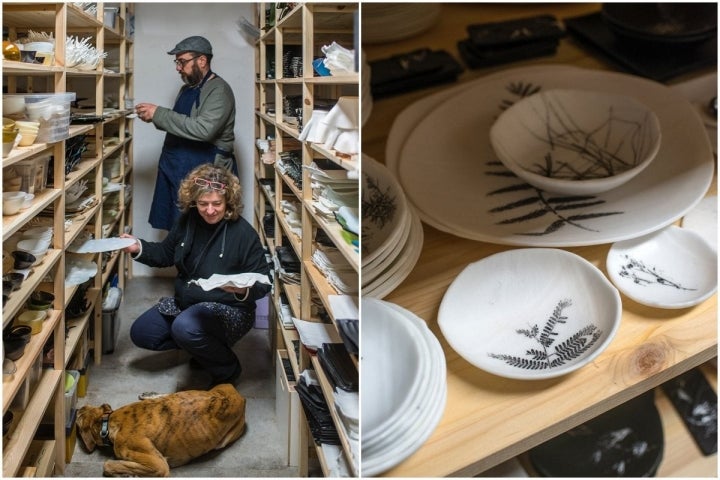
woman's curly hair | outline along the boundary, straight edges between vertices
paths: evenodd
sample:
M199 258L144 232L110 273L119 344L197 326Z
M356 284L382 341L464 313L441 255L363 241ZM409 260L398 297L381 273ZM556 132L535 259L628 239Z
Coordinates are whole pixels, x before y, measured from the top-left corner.
M225 197L226 205L225 219L236 220L241 215L243 207L242 200L242 189L238 178L226 168L208 163L197 167L190 172L181 183L178 193L178 206L182 213L186 213L192 208L196 207L197 199L202 195L213 192L217 192ZM222 184L223 188L219 188L212 184ZM206 185L198 183L198 180Z

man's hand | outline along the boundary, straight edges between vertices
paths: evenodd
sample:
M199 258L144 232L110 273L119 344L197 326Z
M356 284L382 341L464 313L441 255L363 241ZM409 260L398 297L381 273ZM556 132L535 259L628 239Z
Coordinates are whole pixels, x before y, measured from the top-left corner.
M146 123L150 123L152 120L155 112L157 108L157 105L149 103L141 103L136 105L135 110L139 118Z

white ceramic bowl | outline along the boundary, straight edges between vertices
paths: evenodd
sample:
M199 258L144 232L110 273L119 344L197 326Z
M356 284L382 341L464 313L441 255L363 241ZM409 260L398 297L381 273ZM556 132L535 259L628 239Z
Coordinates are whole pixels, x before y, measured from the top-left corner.
M53 228L48 226L40 226L38 227L33 227L23 231L21 235L23 239L31 238L35 238L50 239L53 233Z
M612 245L608 253L606 264L609 277L622 293L641 304L659 308L675 309L692 307L704 301L714 294L717 289L717 254L714 248L696 232L672 225L659 231L634 239L617 242Z
M620 294L598 268L578 255L561 249L537 248L513 249L492 255L469 265L458 275L445 293L438 312L438 325L451 347L468 362L490 373L508 378L531 380L552 378L570 373L593 361L611 342L620 324L622 309Z
M50 239L44 238L24 238L17 243L17 249L23 251L30 253L34 255L45 253L48 249L50 245Z
M370 438L375 437L408 411L408 407L423 387L423 379L429 367L429 359L426 353L427 346L422 340L421 332L410 322L397 312L383 307L380 301L370 299L362 303L363 313L361 331L361 342L363 346L361 377L362 390L361 413L361 421L363 436Z
M20 209L25 198L25 192L3 192L3 215L14 215L19 212Z
M655 113L643 104L629 96L592 91L555 89L537 93L520 100L501 114L491 127L490 140L494 152L507 168L533 186L545 191L574 195L597 194L620 186L643 171L654 159L660 147L661 137L660 123Z
M15 115L23 112L25 107L25 100L23 96L19 95L3 95L3 115Z

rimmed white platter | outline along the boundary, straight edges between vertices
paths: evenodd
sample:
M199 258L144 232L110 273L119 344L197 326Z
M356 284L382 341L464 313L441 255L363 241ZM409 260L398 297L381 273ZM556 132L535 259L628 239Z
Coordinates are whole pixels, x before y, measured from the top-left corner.
M619 326L622 310L620 294L600 270L582 257L562 249L542 248L521 248L497 253L469 265L455 278L442 299L438 313L438 324L449 345L468 362L485 371L502 377L526 380L547 379L567 374L584 366L600 355L613 339Z
M401 113L391 129L386 150L386 165L398 178L409 202L415 208L423 222L441 230L464 238L508 245L562 247L601 244L637 237L659 229L677 220L701 199L710 185L714 164L711 146L701 120L691 105L682 95L659 83L626 74L549 65L505 70L421 100ZM625 185L606 193L585 197L558 196L530 188L501 165L490 146L488 134L491 125L504 108L537 89L576 88L629 95L649 106L659 118L663 137L658 156L646 170Z
M424 234L422 225L418 216L414 212L411 216L412 222L410 228L410 234L405 244L395 258L391 259L387 265L387 268L374 278L362 288L363 295L380 299L383 298L390 293L407 278L415 266L421 253L424 240ZM361 275L364 283L366 276L364 268Z
M88 239L78 242L74 242L66 248L68 251L74 253L95 253L119 250L130 246L136 243L136 239L130 238L110 237L112 238L94 239Z
M362 155L362 188L361 193L362 211L361 232L363 251L363 264L372 262L385 251L392 248L401 236L403 223L396 219L405 216L408 207L405 195L397 181L386 167L367 155Z
M658 308L675 309L691 307L704 301L717 291L717 254L710 244L697 233L687 229L672 225L661 230L639 238L614 243L609 250L606 262L608 275L612 281L623 294L642 304Z
M362 465L361 472L363 476L374 476L393 467L414 453L433 433L444 413L447 398L446 367L444 353L439 342L422 320L412 313L397 305L375 299L363 298L363 309L380 319L380 324L389 320L399 321L414 329L422 335L419 341L423 346L429 365L422 376L423 381L419 393L413 396L407 395L408 407L392 416L394 421L383 422L378 428L369 431L363 428L362 455ZM361 395L372 395L369 391L363 390ZM404 368L409 369L415 366L406 363Z

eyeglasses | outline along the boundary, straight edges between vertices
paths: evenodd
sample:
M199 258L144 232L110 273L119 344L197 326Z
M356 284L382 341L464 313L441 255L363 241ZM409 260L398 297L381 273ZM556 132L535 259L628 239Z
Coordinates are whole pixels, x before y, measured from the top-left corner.
M202 178L198 177L194 179L194 184L203 187L210 188L216 190L225 190L226 184L220 182L212 181Z
M176 66L181 66L179 67L184 68L187 63L201 56L202 55L198 55L187 59L177 59L173 60Z

